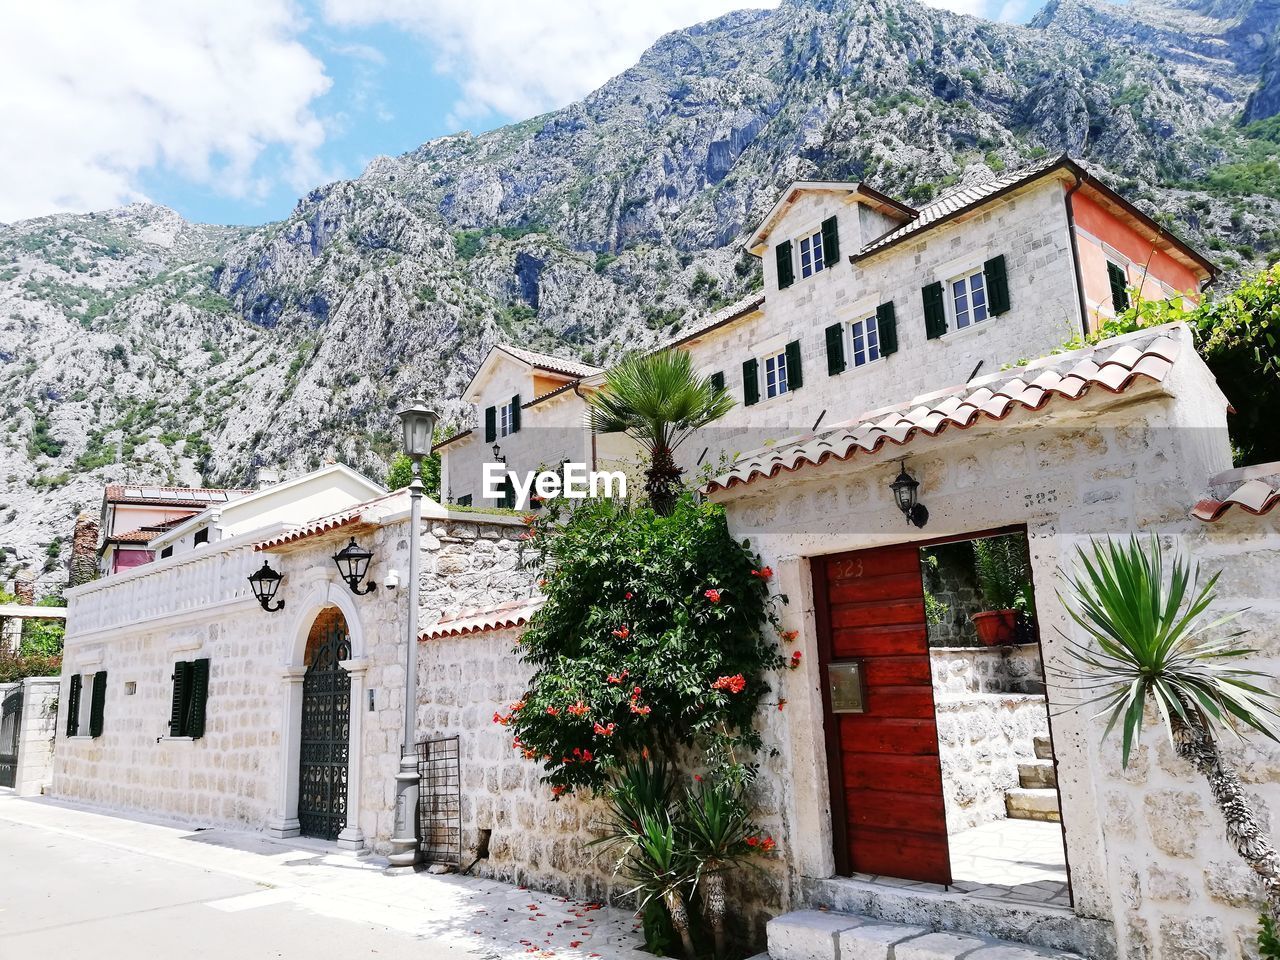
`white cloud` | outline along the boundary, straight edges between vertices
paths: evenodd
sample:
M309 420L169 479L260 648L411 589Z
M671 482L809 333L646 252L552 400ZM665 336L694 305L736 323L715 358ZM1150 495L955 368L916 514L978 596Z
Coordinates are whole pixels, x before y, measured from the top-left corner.
M591 0L324 0L324 17L337 26L364 26L387 22L415 32L427 40L437 58L436 68L454 78L463 92L452 116L463 123L497 115L522 119L571 102L633 65L643 50L664 33L743 8L775 6L778 0L649 0L643 3Z
M289 181L303 190L320 175L314 152L324 139L324 129L309 105L329 87L323 64L296 39L305 22L290 0L183 0L179 2L50 0L4 2L4 28L0 33L0 126L5 142L0 154L0 222L59 211L101 208L140 198L139 175L154 169L170 171L234 197L262 194L275 174L262 170L264 150L282 148Z

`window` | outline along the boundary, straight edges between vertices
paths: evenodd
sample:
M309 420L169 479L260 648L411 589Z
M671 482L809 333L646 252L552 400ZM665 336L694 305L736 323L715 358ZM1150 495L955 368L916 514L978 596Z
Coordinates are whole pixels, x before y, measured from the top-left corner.
M1117 315L1127 310L1130 305L1128 290L1128 276L1126 268L1122 265L1108 259L1107 266L1113 311Z
M787 364L786 351L764 358L765 382L765 398L771 398L788 393Z
M468 507L472 506L473 499L471 494L460 496L457 500L457 505L460 506Z
M67 710L66 733L67 737L84 736L96 737L101 736L103 728L107 678L106 670L90 674L76 674L71 676ZM90 696L87 702L83 696L86 676L89 678Z
M210 661L206 658L197 660L176 662L174 666L169 735L173 737L201 738L204 732Z
M173 554L173 547L174 546L170 545L163 548L160 552L160 557L162 559L171 557Z
M862 320L856 321L850 325L851 349L854 366L861 366L879 359L881 355L879 326L876 315L873 315Z
M500 406L490 406L485 409L485 443L492 443L500 437L504 437L519 431L521 426L521 400L519 395L514 395L509 402Z
M512 424L512 403L507 403L499 408L500 419L499 426L499 436L504 437L513 432L511 428Z
M965 329L988 318L987 294L984 272L980 270L951 281L951 303L956 330Z
M197 546L207 544L209 541L209 528L205 527L196 532L194 536L194 545Z
M806 278L824 269L825 263L823 255L823 234L821 230L803 238L799 242L801 278Z

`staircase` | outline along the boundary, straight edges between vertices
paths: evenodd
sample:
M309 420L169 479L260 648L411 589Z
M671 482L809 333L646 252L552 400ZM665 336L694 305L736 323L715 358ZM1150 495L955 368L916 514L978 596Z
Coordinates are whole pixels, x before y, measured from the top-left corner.
M1034 737L1035 760L1018 764L1019 787L1007 791L1005 797L1007 818L1056 822L1061 820L1058 796L1056 774L1050 741L1048 737Z
M976 935L934 931L927 928L855 915L803 909L770 920L767 926L768 960L961 960L1079 960L1078 954L1020 944Z

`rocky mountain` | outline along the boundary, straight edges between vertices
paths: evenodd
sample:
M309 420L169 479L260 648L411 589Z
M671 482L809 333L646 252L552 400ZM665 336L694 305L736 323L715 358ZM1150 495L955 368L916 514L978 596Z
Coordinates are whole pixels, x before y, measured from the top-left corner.
M264 464L296 472L335 457L379 477L395 445L394 410L409 395L428 396L455 420L466 414L455 399L489 346L498 338L599 362L661 339L759 283L759 266L739 249L744 236L786 183L797 178L861 179L917 203L972 176L1065 149L1088 161L1155 216L1207 247L1230 270L1280 252L1280 0L1136 0L1117 7L1095 0L1053 0L1026 26L991 23L902 0L786 0L777 10L738 12L661 38L632 68L575 104L477 137L466 132L432 141L403 156L378 158L358 179L317 187L283 221L249 229L194 225L161 206L138 205L96 214L51 216L0 227L0 398L8 421L0 442L2 573L35 566L56 577L73 513L96 505L106 480L243 484Z

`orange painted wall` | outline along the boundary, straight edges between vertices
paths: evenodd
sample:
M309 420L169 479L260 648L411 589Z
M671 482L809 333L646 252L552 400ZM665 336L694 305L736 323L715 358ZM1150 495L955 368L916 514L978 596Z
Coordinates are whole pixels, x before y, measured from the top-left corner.
M533 396L528 398L524 398L524 402L544 395L563 386L567 381L562 378L549 377L535 373L533 376Z
M1128 283L1131 288L1141 287L1142 298L1151 300L1164 299L1167 295L1160 282L1198 301L1200 280L1195 272L1152 244L1150 239L1105 208L1089 195L1086 188L1073 195L1072 201L1076 225L1082 278L1092 326L1113 315L1111 291L1107 268L1108 257L1098 242L1105 243L1129 259L1127 269Z

